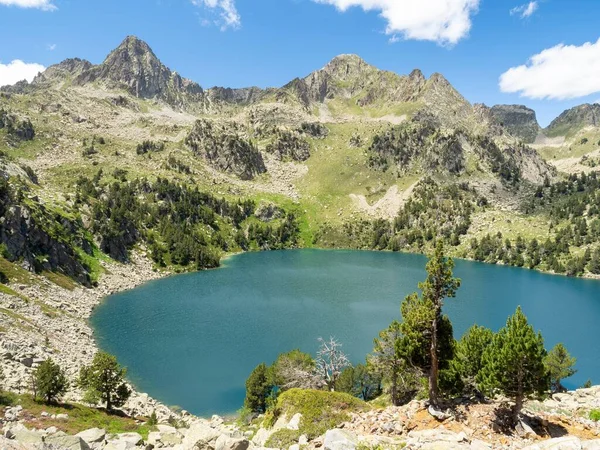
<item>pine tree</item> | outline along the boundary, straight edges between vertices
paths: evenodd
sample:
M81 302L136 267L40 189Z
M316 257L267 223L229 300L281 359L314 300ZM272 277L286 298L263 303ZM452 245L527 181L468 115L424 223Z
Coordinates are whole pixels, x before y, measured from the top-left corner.
M407 373L406 360L400 352L398 345L402 335L400 322L394 320L389 327L380 332L378 338L374 339L374 348L372 353L368 358L369 365L381 375L384 383L390 395L391 401L393 405L399 405L401 393L400 385L405 385L403 378Z
M52 359L48 358L37 367L34 373L34 384L36 394L41 396L47 404L55 401L68 390L68 382L64 370L59 367Z
M546 368L549 373L552 392L560 392L565 390L561 383L562 380L571 376L577 372L574 366L576 362L576 358L572 357L562 343L557 343L548 353L544 361Z
M506 326L495 335L492 342L484 352L482 358L483 366L477 378L479 385L489 394L498 391L514 399L513 420L516 425L525 398L533 394L542 395L549 387L549 377L544 364L546 352L541 334L535 332L519 306L514 315L507 320Z
M452 328L449 320L441 314L444 299L454 297L461 283L459 279L453 277L453 270L454 264L453 260L445 257L443 243L440 239L437 243L433 257L428 261L426 268L428 275L427 279L419 285L424 303L428 307L432 309L432 313L429 319L430 326L427 331L430 337L429 386L429 401L432 406L438 406L439 392L438 382L440 366L440 352L440 347L445 344L439 341L440 333L449 331L450 341L453 345ZM451 352L448 359L452 358Z
M98 352L94 357L91 365L82 367L79 377L79 386L86 391L85 399L92 403L100 401L104 402L108 411L112 410L113 407L118 407L123 405L131 395L131 391L125 382L126 370L118 364L116 357L104 352Z
M246 395L244 403L245 408L257 413L264 413L267 408L268 399L271 395L272 391L272 386L270 370L265 363L261 363L252 371L246 382Z
M600 274L600 248L596 248L592 254L591 258L588 264L588 269L591 273L596 274Z
M485 350L491 343L493 339L493 332L489 329L482 326L473 325L462 337L458 342L456 350L456 358L459 365L461 374L468 384L474 385L477 374L481 371L482 365L482 357Z

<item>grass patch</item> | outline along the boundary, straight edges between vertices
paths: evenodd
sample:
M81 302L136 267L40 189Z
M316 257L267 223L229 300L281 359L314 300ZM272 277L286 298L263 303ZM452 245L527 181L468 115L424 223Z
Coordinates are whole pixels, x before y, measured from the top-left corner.
M345 393L313 390L291 389L281 394L273 411L273 423L279 417L283 415L290 418L297 413L301 413L302 417L298 431L299 435L305 434L310 439L316 438L328 430L339 426L350 419L350 413L367 410L370 408L368 404L357 398ZM282 439L287 436L281 436Z
M265 448L272 448L285 449L289 448L292 444L297 444L300 436L301 435L299 430L281 429L272 434L269 438L265 443Z
M75 289L77 285L72 279L65 275L57 272L43 271L42 274L46 278L53 283L63 288L71 291Z
M53 426L66 433L72 435L91 428L103 428L109 433L138 432L145 440L153 427L146 425L142 425L134 418L116 414L108 414L106 411L78 404L68 404L48 405L34 400L30 394L19 395L11 393L0 393L0 404L7 405L21 405L23 409L22 416L28 428L44 429ZM58 414L66 414L70 417L66 420L59 420L48 418L41 418L40 414L45 411L51 415ZM148 418L140 418L144 420Z
M23 284L34 284L34 278L31 273L21 267L17 264L13 263L2 257L0 257L0 271L4 273L8 278L12 282Z

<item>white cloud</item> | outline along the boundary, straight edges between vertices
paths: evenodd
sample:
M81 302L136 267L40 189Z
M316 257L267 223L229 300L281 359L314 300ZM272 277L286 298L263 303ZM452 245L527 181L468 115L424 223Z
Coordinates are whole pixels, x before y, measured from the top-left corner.
M47 49L50 51L54 51L57 47L57 45L55 44L47 44Z
M596 43L588 42L580 46L560 44L554 47L546 49L530 58L527 64L511 68L502 75L499 81L501 92L514 93L518 92L521 96L536 99L556 99L561 100L582 97L600 92L600 38Z
M32 81L35 76L40 72L44 71L45 67L39 64L33 63L26 63L20 60L14 60L8 64L0 64L0 86L11 85L23 80Z
M539 7L539 4L537 0L535 1L531 1L528 3L515 7L510 10L510 15L519 15L522 19L530 17Z
M229 28L238 29L241 25L241 18L235 6L235 0L191 0L192 4L199 7L207 8L210 10L218 10L220 19L214 23L220 26L223 31ZM210 22L206 19L202 20L204 26Z
M339 10L343 12L352 7L360 7L365 11L378 11L387 23L386 34L390 35L399 34L405 39L434 41L441 44L455 44L461 39L467 36L471 26L471 16L477 12L480 0L338 0L312 0L317 3L333 5Z
M34 8L41 9L47 11L52 11L58 8L52 3L52 0L0 0L0 5L21 7L22 8Z

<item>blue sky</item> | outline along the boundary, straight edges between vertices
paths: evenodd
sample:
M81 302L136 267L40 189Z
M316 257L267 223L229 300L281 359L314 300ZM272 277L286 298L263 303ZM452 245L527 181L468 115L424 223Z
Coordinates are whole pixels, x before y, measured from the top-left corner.
M427 76L439 71L471 102L496 103L522 103L535 109L541 124L545 125L567 107L600 99L600 0L415 0L38 0L0 0L0 82L19 68L8 65L15 60L47 66L69 57L81 57L98 64L127 35L133 34L147 41L161 60L172 69L204 86L280 86L297 76L303 76L324 65L338 53L356 53L374 66L403 74L419 67ZM537 63L528 62L529 58L545 50ZM504 76L502 90L498 78L510 69L524 64Z

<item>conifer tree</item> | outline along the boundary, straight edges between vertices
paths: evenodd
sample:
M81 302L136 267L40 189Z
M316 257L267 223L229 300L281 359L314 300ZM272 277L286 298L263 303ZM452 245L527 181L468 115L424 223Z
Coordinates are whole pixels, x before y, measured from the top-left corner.
M82 367L79 378L79 386L86 391L85 398L91 403L100 401L104 402L108 411L112 410L113 407L119 407L123 405L131 395L131 391L125 382L126 370L118 364L116 357L104 352L98 352L94 357L91 365Z
M456 292L462 282L453 276L454 261L445 257L443 243L440 239L436 245L434 254L425 266L429 277L423 282L418 284L422 292L423 308L432 310L422 317L429 322L425 333L429 336L429 374L428 379L429 383L429 401L432 406L438 406L439 398L439 390L438 383L440 364L446 361L440 361L440 356L447 357L447 361L452 358L452 346L454 342L452 336L452 327L448 318L442 315L443 299L455 297ZM444 355L441 351L444 345L449 346L450 354ZM448 342L440 342L440 337L449 337Z
M491 343L493 339L493 332L489 329L483 326L473 325L463 336L458 342L456 352L456 358L459 365L461 374L467 383L473 385L477 375L480 371L482 367L482 357L485 350Z
M272 386L270 370L265 363L261 363L252 371L246 382L246 395L244 403L245 408L257 413L264 413L267 408L267 402L272 392Z
M52 359L48 358L36 368L33 378L35 386L35 392L43 398L46 403L50 403L54 401L59 397L65 393L68 387L68 382L64 370L59 367Z
M576 362L575 358L571 356L565 347L562 343L557 343L548 353L544 362L550 376L551 390L554 392L560 392L565 390L561 383L562 380L571 376L577 372L574 366Z
M541 334L535 332L519 306L514 315L508 318L506 325L494 337L491 343L484 352L482 359L483 366L477 378L479 385L489 394L499 391L514 400L513 420L516 425L525 398L533 394L542 395L549 387L549 377L544 362L546 352Z

